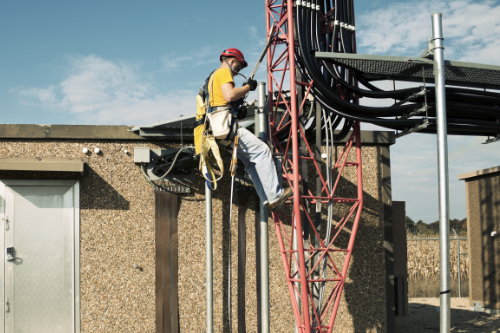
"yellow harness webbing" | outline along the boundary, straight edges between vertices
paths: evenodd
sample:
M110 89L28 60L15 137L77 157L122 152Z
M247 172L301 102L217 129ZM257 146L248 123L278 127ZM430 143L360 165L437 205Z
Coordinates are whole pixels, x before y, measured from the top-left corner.
M202 151L200 157L200 171L202 172L203 176L209 183L213 184L213 186L210 186L213 191L217 188L217 181L221 179L224 173L224 167L219 148L216 142L214 137L210 135L205 131L202 138ZM212 167L210 163L211 161L212 163L214 159L221 172L220 177L216 178ZM210 151L213 154L209 155Z

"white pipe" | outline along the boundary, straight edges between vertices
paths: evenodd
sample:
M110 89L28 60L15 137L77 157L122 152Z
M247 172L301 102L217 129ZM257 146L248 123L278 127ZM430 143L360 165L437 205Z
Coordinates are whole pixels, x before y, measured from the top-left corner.
M260 232L259 236L260 240L260 265L261 299L261 333L270 333L269 290L269 256L268 221L268 209L264 205L262 200L260 200L260 222ZM266 83L262 82L258 82L258 111L256 117L255 127L256 133L261 140L265 142L268 138L266 121L267 121L265 106L266 98Z
M212 226L212 192L208 185L208 180L205 183L205 191L206 213L206 281L207 321L207 333L213 333L213 249Z
M432 20L434 47L434 66L435 88L437 115L437 135L438 157L439 210L440 232L440 333L446 333L450 332L451 324L450 301L450 252L449 229L449 194L448 171L447 129L446 101L445 88L444 65L444 49L442 23L442 13L433 13Z
M459 298L461 298L461 283L460 264L460 240L454 228L452 228L452 230L454 233L456 237L457 245L457 264L458 282L458 290Z

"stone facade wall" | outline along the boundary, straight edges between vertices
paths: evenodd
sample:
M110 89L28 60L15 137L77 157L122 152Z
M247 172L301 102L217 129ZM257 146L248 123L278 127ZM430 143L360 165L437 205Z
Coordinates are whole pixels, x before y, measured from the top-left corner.
M81 332L155 332L155 204L153 187L143 179L141 169L133 163L133 153L125 154L124 149L133 152L133 147L167 148L159 142L102 140L21 140L1 139L0 144L0 158L26 157L55 158L89 157L87 175L67 173L0 171L0 179L46 179L61 178L79 179L81 186L81 249ZM362 149L364 192L364 208L341 303L338 313L335 330L341 332L384 332L386 317L384 251L384 222L381 183L382 158L380 146L367 146ZM204 332L206 327L205 280L205 216L204 183L198 174L190 194L179 195L178 234L179 252L179 315L181 331ZM237 289L238 238L237 217L239 194L233 200L233 219L231 231L231 252L229 252L229 203L230 179L226 176L213 196L214 284L214 328L217 333L227 331L227 264L230 257L232 265L232 331L237 332ZM293 332L294 320L274 226L269 217L270 263L271 332ZM249 194L246 198L246 270L245 283L247 332L257 332L257 296L255 226L255 195ZM342 181L343 193L348 194L355 190L355 173L348 171ZM347 207L337 206L334 219ZM91 151L87 157L81 152L85 146ZM92 152L97 146L103 151L99 156Z

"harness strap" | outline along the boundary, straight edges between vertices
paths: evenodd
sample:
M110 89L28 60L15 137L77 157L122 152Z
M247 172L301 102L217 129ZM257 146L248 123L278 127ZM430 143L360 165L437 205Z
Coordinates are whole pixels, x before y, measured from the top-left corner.
M200 158L200 168L204 177L208 182L213 184L215 186L210 186L214 191L217 187L217 181L221 179L224 173L224 167L219 148L213 136L204 133L204 137L202 145L202 150ZM215 159L215 161L221 172L221 175L217 178L215 177L210 163L209 152L212 151L212 154ZM205 175L203 171L204 168L207 168L210 174L210 176Z
M221 179L224 173L224 167L219 147L224 148L230 145L233 141L239 127L236 116L237 110L233 110L234 107L231 102L224 106L210 106L210 100L214 98L210 95L210 90L213 90L213 83L217 69L210 74L210 75L205 82L203 89L203 96L198 95L200 102L200 106L204 104L205 114L193 124L195 128L201 125L205 125L208 120L207 114L215 111L228 110L231 114L231 128L229 133L225 139L220 140L211 135L206 131L206 127L203 127L203 129L200 158L200 163L199 167L210 188L214 191L217 187L217 181ZM216 179L211 163L215 162L220 170L221 175ZM209 156L210 150L212 154Z
M204 115L203 118L200 119L194 122L194 126L193 127L195 128L199 126L204 124L205 122L206 115Z
M215 111L227 110L232 108L232 106L233 105L229 104L225 106L216 106L212 107L212 110Z

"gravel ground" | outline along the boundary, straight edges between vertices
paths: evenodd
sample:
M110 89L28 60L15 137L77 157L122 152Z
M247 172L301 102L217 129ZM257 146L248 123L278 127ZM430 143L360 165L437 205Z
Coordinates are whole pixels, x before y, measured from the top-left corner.
M491 315L486 313L471 311L468 298L451 298L451 331L454 332L500 333L500 315ZM439 298L413 298L409 300L409 318L396 318L396 333L403 333L439 332L439 327L440 313L435 309L439 307Z

